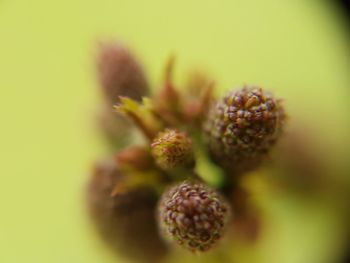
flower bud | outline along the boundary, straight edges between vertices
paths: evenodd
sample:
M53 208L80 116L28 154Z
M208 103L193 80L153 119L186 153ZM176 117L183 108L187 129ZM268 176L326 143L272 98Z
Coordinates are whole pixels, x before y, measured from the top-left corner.
M315 137L316 131L310 128L307 123L304 123L299 120L293 125L295 126L290 125L284 137L271 154L271 162L267 165L271 170L269 174L276 181L287 188L306 192L310 194L322 189L329 184L328 179L333 172L329 165L329 162L324 158L328 158L323 154L328 151L327 145L316 136Z
M206 251L213 247L222 236L229 217L229 206L222 196L214 190L201 183L192 183L186 181L174 186L164 193L160 201L158 209L158 213L161 229L166 236L174 240L180 245L192 251Z
M108 162L97 164L94 170L88 186L88 206L91 217L97 229L101 236L108 245L118 253L125 256L141 262L156 262L166 255L167 249L166 245L159 235L155 215L155 210L157 202L157 196L150 188L144 187L136 188L119 195L113 195L112 192L115 187L123 181L124 175L113 160Z
M194 155L192 143L191 139L184 133L174 130L169 129L164 132L160 133L153 141L151 145L152 154L156 162L159 167L165 170L176 168L186 167L191 168L194 164Z
M231 171L240 172L246 171L256 167L281 134L285 117L284 110L281 104L280 100L276 100L270 92L265 92L260 88L252 86L244 86L242 89L230 92L215 104L211 109L205 127L205 131L208 136L209 149L214 161Z
M105 97L112 104L116 104L119 100L119 96L124 96L141 102L142 97L148 94L149 89L147 81L142 68L129 50L121 44L117 42L109 42L100 44L100 51L97 60L98 73L100 82L102 86Z

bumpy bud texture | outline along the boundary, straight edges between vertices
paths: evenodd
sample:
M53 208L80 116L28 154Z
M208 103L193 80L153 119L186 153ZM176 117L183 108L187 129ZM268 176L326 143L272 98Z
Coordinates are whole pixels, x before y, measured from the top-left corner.
M280 100L276 100L270 92L265 92L260 88L252 86L245 86L237 91L231 91L213 106L210 111L205 127L209 142L209 149L214 160L226 168L228 168L232 171L241 172L254 168L261 160L264 155L271 147L280 136L285 116Z
M143 96L147 95L149 90L147 81L144 74L143 70L137 61L127 48L117 42L110 42L106 43L101 43L100 50L97 60L97 64L99 77L106 99L113 104L119 103L119 96L125 96L140 101Z
M158 198L152 190L146 187L139 188L119 195L112 195L113 190L125 176L112 159L108 161L97 164L94 170L87 189L88 205L89 211L97 229L103 238L116 252L140 262L156 262L166 255L167 249L166 245L158 233L158 225L156 221L155 212Z
M190 138L184 133L174 130L167 130L159 134L154 140L151 145L152 150L152 154L156 161L157 165L163 169L167 170L180 167L192 167L194 164L194 156L192 142Z
M192 251L208 251L220 239L223 233L230 214L229 206L222 196L214 190L203 184L197 183L184 182L176 185L163 194L158 207L160 213L158 213L161 229L166 236L170 237L180 245Z

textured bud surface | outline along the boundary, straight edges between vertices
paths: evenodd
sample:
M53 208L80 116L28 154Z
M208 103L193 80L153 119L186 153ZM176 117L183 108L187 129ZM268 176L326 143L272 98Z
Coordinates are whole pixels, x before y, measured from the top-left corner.
M102 87L103 87L106 98L113 104L117 103L119 100L119 96L125 96L141 102L141 98L147 94L149 89L144 73L141 67L129 50L118 42L111 42L109 43L102 43L97 63L99 76Z
M184 133L178 131L172 130L167 130L161 133L156 137L151 145L152 150L152 154L158 166L165 170L180 167L190 167L194 165L194 156L192 142L190 138Z
M193 251L207 251L219 240L222 235L229 217L229 207L223 197L214 190L205 185L198 183L184 182L174 186L164 193L159 205L159 219L161 226L161 230L168 236L169 236L182 246Z
M245 86L237 91L231 91L213 106L210 111L205 127L205 131L208 136L210 150L214 160L227 167L239 170L241 168L248 169L253 167L270 148L275 142L281 133L283 124L285 117L283 108L280 101L275 99L270 92L265 92L260 88L252 86Z

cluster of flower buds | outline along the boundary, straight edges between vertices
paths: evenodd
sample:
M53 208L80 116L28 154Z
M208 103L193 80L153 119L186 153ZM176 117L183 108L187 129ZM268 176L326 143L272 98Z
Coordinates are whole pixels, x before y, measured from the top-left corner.
M248 211L241 206L247 202L238 202L234 197L243 190L236 187L238 179L252 169L256 169L282 134L285 116L281 101L268 92L257 86L245 86L231 91L222 98L216 99L213 92L214 82L201 74L193 75L186 89L177 89L172 80L174 57L170 58L165 68L164 82L156 94L150 94L146 78L141 67L128 49L118 43L102 44L98 60L98 69L101 86L111 113L126 117L133 125L117 125L118 132L125 129L128 134L134 126L144 135L144 142L121 149L117 148L108 162L97 165L89 182L88 197L89 209L99 231L105 239L122 253L132 256L136 256L144 262L156 262L166 255L173 247L178 245L193 252L204 252L216 247L223 236L230 240L230 230L236 217L240 218L240 211ZM206 156L207 165L213 167L225 176L219 183L214 184L199 172L198 167L199 156Z

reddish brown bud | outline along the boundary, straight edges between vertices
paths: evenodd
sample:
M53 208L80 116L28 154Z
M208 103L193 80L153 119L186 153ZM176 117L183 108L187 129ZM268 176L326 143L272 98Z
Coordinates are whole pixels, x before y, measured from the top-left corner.
M161 229L167 237L168 235L180 245L192 251L206 251L213 247L222 236L229 217L229 206L222 196L214 190L201 183L184 182L174 186L164 193L159 204L159 221L161 225Z
M109 42L100 44L100 50L97 61L99 77L106 99L112 104L119 102L119 96L125 96L140 101L143 96L147 95L149 90L147 81L142 68L131 52L124 46L120 43L116 42Z
M159 236L155 215L155 209L157 201L157 196L150 188L144 187L140 187L131 190L119 195L112 195L112 192L117 185L123 182L124 174L120 171L115 162L111 160L107 162L96 165L88 186L88 204L91 216L97 229L105 241L118 253L141 262L156 262L162 258L166 253L167 249L165 244Z
M205 126L205 131L208 135L209 147L213 159L218 163L231 171L238 172L243 172L255 168L279 137L282 130L285 117L284 110L281 104L280 100L276 100L270 92L265 92L260 88L252 86L246 86L239 90L230 92L219 101L211 108L208 119Z

